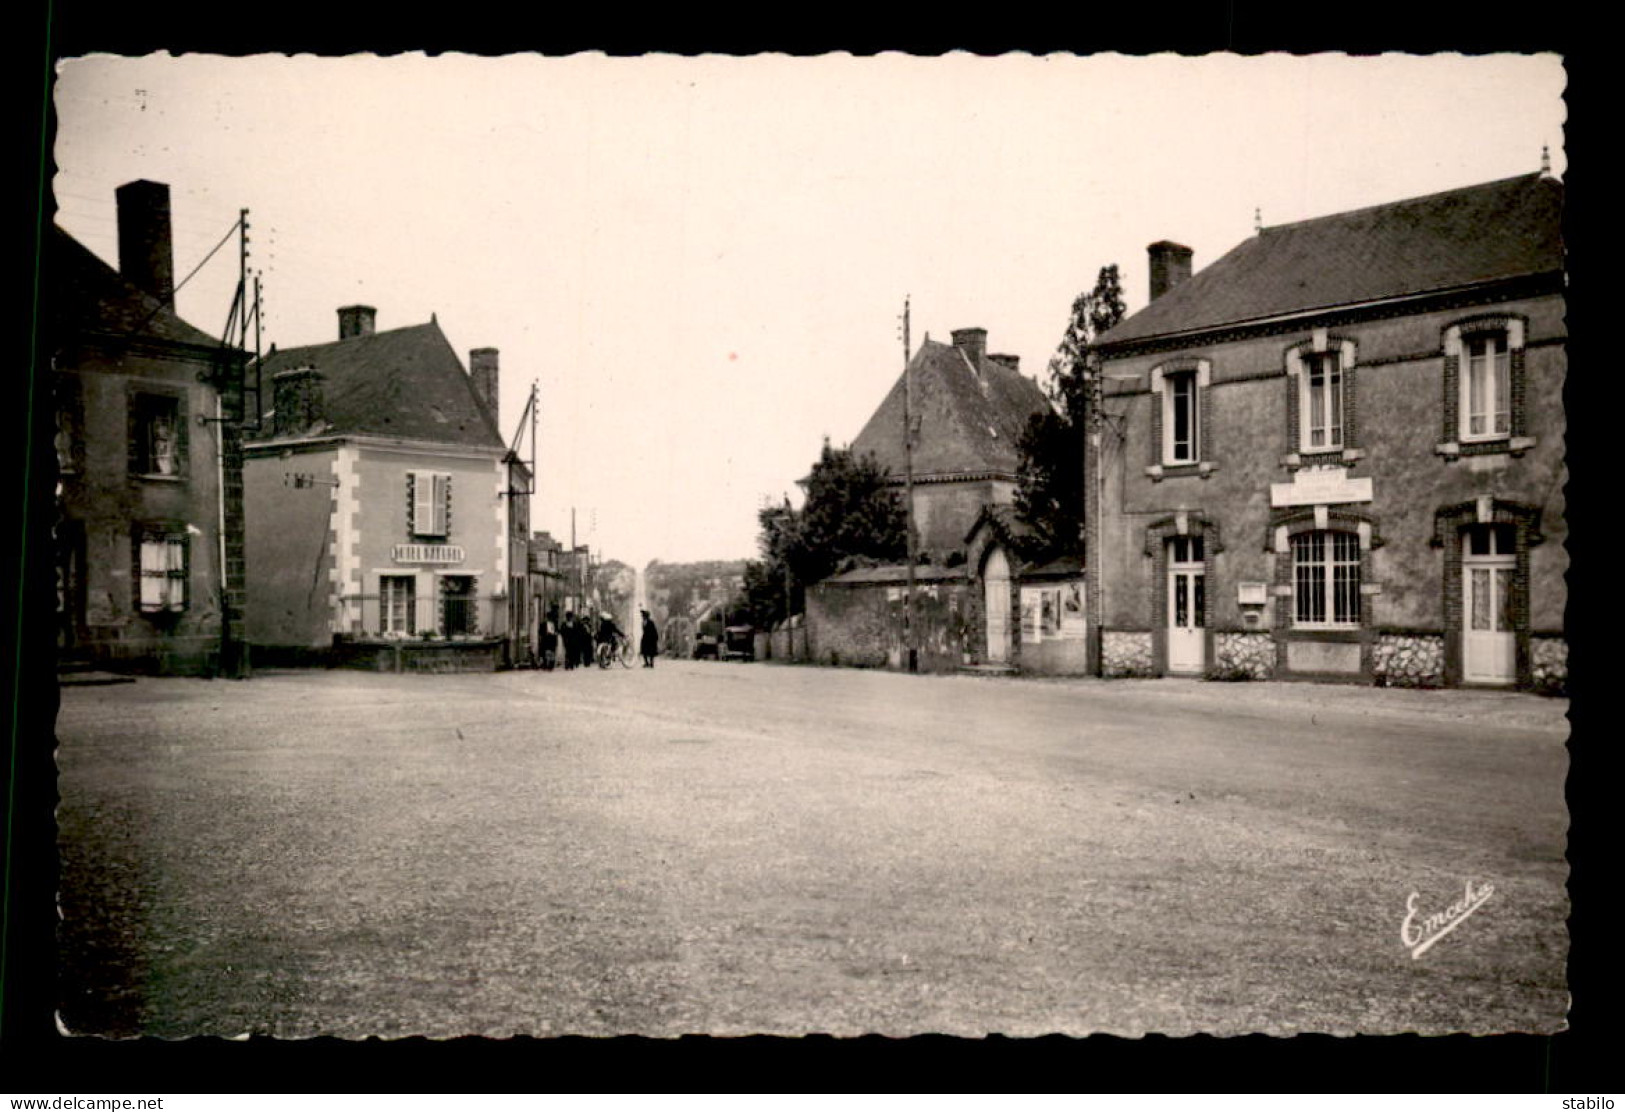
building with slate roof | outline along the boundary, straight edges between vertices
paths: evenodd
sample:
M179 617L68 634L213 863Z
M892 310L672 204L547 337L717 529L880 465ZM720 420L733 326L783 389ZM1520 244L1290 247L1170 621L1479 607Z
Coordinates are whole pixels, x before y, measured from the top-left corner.
M338 340L271 352L264 365L274 395L263 433L248 443L245 473L250 567L249 630L260 659L321 659L337 648L339 660L392 670L492 667L516 651L508 636L527 629L528 574L521 552L529 529L522 505L529 478L505 446L497 424L498 352L490 347L473 350L467 372L436 321L378 332L371 306L340 308Z
M1097 340L1098 373L1093 383L1086 545L1092 668L1106 674L1178 673L1343 680L1411 685L1491 684L1559 689L1566 683L1563 387L1566 369L1561 184L1544 174L1533 174L1268 228L1193 275L1189 249L1165 240L1150 246L1151 303Z
M1012 355L987 354L985 329L970 328L954 331L952 346L926 339L910 360L911 414L914 420L914 517L920 551L940 561L964 547L966 534L984 506L1011 503L1015 493L1019 438L1029 418L1050 404L1034 381L1020 373L1018 359ZM906 479L903 434L904 382L901 375L850 447L856 456L871 453L889 472L900 493Z
M241 428L227 417L240 408L243 355L181 319L173 309L174 277L169 187L138 180L116 190L120 265L115 270L61 228L51 227L44 246L42 336L55 400L58 479L55 531L59 662L64 666L163 672L237 674L243 660L233 636L243 618L243 528Z

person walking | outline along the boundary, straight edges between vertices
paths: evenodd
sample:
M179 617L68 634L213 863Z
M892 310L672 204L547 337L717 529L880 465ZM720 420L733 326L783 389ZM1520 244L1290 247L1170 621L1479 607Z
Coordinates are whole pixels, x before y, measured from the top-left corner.
M642 620L640 644L640 653L646 668L654 668L654 658L658 653L659 644L658 631L648 610L641 610Z
M561 629L566 670L572 670L577 666L579 654L579 627L573 611L567 611Z

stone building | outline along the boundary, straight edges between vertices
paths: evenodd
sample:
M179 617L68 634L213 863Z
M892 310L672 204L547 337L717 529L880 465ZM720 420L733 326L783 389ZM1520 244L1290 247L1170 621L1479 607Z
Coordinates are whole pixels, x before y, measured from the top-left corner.
M1151 303L1098 339L1088 453L1087 600L1093 667L1107 675L1172 673L1342 680L1412 685L1492 684L1558 689L1566 682L1563 386L1566 367L1561 184L1536 173L1262 230L1193 276L1189 249L1164 240L1150 247Z
M348 661L388 669L493 668L514 650L508 639L514 610L510 592L526 582L526 563L510 564L526 544L527 521L513 522L512 508L529 484L524 468L507 450L497 428L497 351L488 347L471 352L467 373L436 322L377 332L372 307L340 308L337 341L276 351L266 359L265 374L275 393L264 431L247 445L246 483L250 634L261 657Z
M247 663L239 649L243 616L242 355L176 315L169 186L142 179L117 189L118 269L53 225L44 243L41 333L55 403L58 480L55 530L58 652L61 665L179 673L240 674Z
M913 455L914 519L920 552L941 563L964 548L965 537L984 506L1010 504L1015 496L1019 439L1030 417L1049 405L1037 383L1020 373L1016 355L987 354L986 329L968 328L954 331L952 346L925 339L910 361L910 411L915 427ZM900 496L905 482L905 454L903 437L904 381L902 374L850 447L856 457L871 453L889 472Z

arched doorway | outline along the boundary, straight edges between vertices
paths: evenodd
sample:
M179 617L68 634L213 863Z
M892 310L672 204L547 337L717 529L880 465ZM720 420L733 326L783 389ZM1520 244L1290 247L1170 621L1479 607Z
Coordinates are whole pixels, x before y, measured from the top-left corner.
M1002 547L996 545L989 552L985 561L983 573L986 626L986 661L992 664L1005 664L1009 662L1010 652L1011 586L1009 561Z

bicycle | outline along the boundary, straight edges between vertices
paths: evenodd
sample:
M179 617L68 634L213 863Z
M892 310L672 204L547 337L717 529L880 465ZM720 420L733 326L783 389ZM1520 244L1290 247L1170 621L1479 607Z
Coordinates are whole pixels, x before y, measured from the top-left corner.
M619 634L613 642L600 642L594 651L599 668L609 669L617 660L623 668L630 668L633 654L633 650L630 638Z

